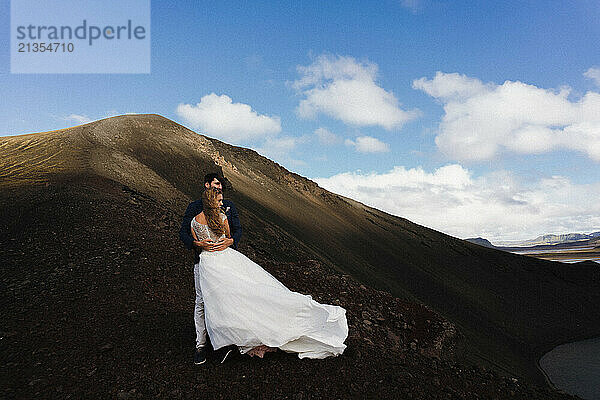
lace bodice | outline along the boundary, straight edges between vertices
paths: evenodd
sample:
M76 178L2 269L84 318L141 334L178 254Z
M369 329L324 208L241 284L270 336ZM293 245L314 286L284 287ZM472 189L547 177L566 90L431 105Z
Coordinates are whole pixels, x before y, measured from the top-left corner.
M225 234L219 235L215 234L207 225L201 224L195 220L197 218L193 218L191 222L191 228L195 233L199 241L206 240L204 239L209 239L213 241L217 241L223 238L225 238ZM223 222L226 218L225 214L221 213L221 219Z

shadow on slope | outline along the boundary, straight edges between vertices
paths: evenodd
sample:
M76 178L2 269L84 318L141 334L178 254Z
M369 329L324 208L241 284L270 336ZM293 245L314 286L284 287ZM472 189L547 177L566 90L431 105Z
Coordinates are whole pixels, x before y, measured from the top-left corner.
M321 360L299 360L294 354L272 353L262 360L239 356L220 366L216 354L210 353L207 366L193 366L194 328L192 316L194 293L190 254L181 247L177 237L180 216L160 201L108 179L95 176L82 176L61 182L53 181L47 185L23 187L0 191L0 258L4 261L0 278L2 327L0 347L2 385L0 391L3 398L198 398L402 398L493 398L570 399L547 388L534 387L481 368L466 368L452 361L456 331L453 325L422 305L407 302L365 286L350 277L306 257L310 255L297 249L300 262L282 262L274 259L255 236L247 233L242 249L291 289L310 294L320 302L343 305L347 310L350 333L347 351L340 357ZM283 231L272 233L279 243L289 242Z

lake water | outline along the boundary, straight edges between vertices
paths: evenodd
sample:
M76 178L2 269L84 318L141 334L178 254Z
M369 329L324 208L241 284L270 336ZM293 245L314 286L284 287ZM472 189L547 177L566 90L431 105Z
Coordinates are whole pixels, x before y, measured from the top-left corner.
M564 252L570 250L577 250L581 251L586 250L591 250L595 248L595 247L591 246L593 247L581 247L573 248L551 249L530 249L526 250L514 251L515 254L521 254L538 253L542 254L547 253L557 253Z
M600 337L596 338L560 345L544 355L539 362L541 367L547 375L552 383L558 388L568 393L577 395L586 400L600 400Z
M577 247L579 248L561 249L531 249L515 251L511 253L523 255L532 254L543 254L552 255L554 252L559 254L565 252L565 250L579 250L581 251L594 249L596 247ZM600 257L575 257L567 259L563 258L544 258L552 261L556 261L569 264L584 261L593 261L600 264Z
M550 261L556 261L566 263L573 263L585 261L593 261L597 263L600 263L600 258L596 258L592 259L588 258L580 258L576 259L554 259Z

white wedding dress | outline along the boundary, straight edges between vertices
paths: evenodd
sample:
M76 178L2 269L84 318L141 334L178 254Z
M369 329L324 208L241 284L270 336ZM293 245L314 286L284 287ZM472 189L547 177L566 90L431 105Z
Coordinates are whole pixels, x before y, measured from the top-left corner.
M211 252L203 251L200 255L200 285L204 300L205 320L207 331L214 349L235 344L243 354L255 347L264 345L285 351L298 353L298 358L321 358L340 355L346 347L344 342L348 334L348 327L344 308L337 306L321 304L313 300L311 296L291 291L274 277L254 262L239 252L231 248L221 251ZM216 241L221 238L213 233L208 226L198 223L194 217L191 223L192 228L199 240L209 239Z

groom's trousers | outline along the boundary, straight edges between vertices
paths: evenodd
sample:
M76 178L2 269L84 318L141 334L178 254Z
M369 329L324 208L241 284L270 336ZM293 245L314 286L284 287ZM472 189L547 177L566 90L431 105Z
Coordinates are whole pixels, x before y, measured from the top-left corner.
M206 342L206 329L204 313L204 305L203 298L201 290L199 272L201 265L199 260L194 266L194 276L196 297L195 302L194 318L196 333L196 348L205 346Z

